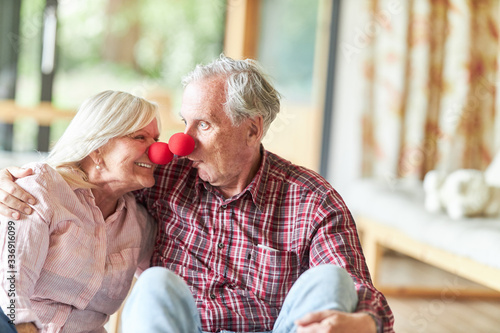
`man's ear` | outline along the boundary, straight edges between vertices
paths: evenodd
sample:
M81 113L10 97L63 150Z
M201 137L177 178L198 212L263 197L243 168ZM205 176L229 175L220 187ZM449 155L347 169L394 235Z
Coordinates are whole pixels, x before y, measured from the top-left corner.
M260 146L261 141L263 137L264 127L263 121L263 117L259 115L260 116L252 117L254 118L249 118L248 128L247 143L248 146L252 146L256 145Z

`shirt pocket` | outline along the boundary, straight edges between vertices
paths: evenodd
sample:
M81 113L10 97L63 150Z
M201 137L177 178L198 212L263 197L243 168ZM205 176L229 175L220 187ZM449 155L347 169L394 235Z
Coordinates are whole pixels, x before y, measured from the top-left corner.
M254 246L252 252L247 279L247 285L252 293L272 307L280 308L290 288L298 277L297 267L298 257L296 253L291 251L281 251L272 249L268 247Z
M93 267L94 260L92 236L87 235L84 230L73 223L65 223L55 232L50 237L50 242L47 257L44 263L43 269L59 276L63 276L68 279L73 279L80 280L84 270L90 271Z
M125 300L129 290L136 270L141 249L139 248L128 248L116 253L110 254L108 257L108 265L110 265L111 282L107 292L108 298Z

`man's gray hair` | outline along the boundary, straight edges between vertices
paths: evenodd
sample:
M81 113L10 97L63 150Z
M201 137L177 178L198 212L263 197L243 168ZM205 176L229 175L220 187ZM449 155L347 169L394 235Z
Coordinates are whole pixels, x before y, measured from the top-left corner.
M182 82L185 88L191 82L217 77L225 77L226 85L225 84L226 102L224 106L224 110L231 120L234 125L238 125L246 119L260 115L263 119L264 125L264 136L280 109L280 95L270 82L267 76L256 61L251 59L241 60L237 60L221 55L219 58L206 65L197 65L195 69L183 78Z

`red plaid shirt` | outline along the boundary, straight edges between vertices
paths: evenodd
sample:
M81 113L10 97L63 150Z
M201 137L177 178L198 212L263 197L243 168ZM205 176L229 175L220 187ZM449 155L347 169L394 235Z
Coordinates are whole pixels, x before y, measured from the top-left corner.
M226 200L217 189L199 178L190 161L186 159L175 160L167 166L158 168L156 186L138 193L138 198L159 222L159 230L151 265L166 267L181 276L190 287L200 313L203 330L213 332L223 329L242 332L267 331L272 329L288 291L300 275L309 268L320 264L331 263L345 268L354 279L359 297L358 311L368 312L377 319L379 331L392 332L393 316L384 296L373 287L360 245L354 221L347 207L337 192L318 174L310 170L294 165L267 151L263 151L262 163L256 176L243 192Z

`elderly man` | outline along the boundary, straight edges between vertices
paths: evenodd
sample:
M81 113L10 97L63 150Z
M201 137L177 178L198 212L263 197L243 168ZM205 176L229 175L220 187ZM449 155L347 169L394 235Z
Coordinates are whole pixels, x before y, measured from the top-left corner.
M393 316L384 296L373 287L360 245L354 221L343 200L327 181L313 171L295 165L264 149L261 141L280 108L279 94L268 81L256 63L250 60L235 60L223 56L210 64L198 67L185 78L181 114L186 126L185 132L196 140L195 150L185 159L177 159L168 165L157 169L157 181L154 187L137 193L136 197L160 223L151 263L153 267L141 275L125 308L124 329L129 332L393 332ZM25 175L18 169L10 173L3 169L1 174L0 195L6 198L0 206L0 214L17 213L6 205L22 212L30 207L14 198L27 202L29 195L17 189L11 180Z

